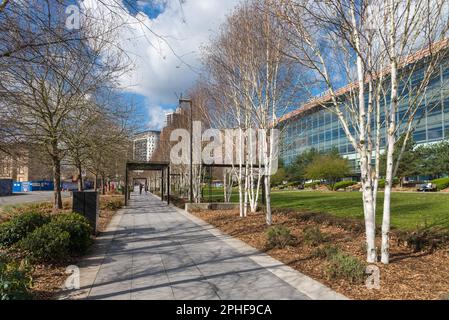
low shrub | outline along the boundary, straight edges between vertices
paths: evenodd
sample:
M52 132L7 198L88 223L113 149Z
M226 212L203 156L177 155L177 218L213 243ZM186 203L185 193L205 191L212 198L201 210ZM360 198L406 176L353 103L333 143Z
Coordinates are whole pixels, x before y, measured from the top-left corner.
M70 242L71 238L70 233L64 230L55 223L49 223L38 228L28 235L18 243L20 249L26 252L32 261L43 262L47 262L60 261L69 257L70 249Z
M329 265L327 271L328 276L332 279L345 279L353 283L362 283L365 277L365 265L359 260L355 257L338 250L338 251L334 253L328 257Z
M325 234L321 232L320 228L316 226L308 226L303 230L303 234L304 242L309 245L314 246L318 245L326 241L327 239L326 235Z
M112 197L114 198L101 200L102 201L100 206L102 210L116 211L122 208L123 208L124 204L122 197Z
M294 182L290 182L285 185L285 187L292 188L299 188L303 186L303 183L300 181L296 181Z
M359 233L364 231L364 226L363 222L359 221L360 220L344 217L339 217L324 213L303 212L295 214L295 218L299 221L304 222L313 222L318 224L341 227L346 230L354 232Z
M32 232L37 228L45 224L49 221L49 218L41 214L33 212L29 212L14 216L8 221L0 225L0 247L6 247L12 245L16 243L22 239L28 234Z
M321 185L321 182L317 181L316 182L312 182L304 184L304 187L307 189L315 189L313 190L317 189L317 187Z
M290 231L287 227L280 225L281 226L276 226L270 227L267 231L267 240L266 247L269 248L281 248L279 249L285 248L285 247L290 245L294 245L296 241L296 238L292 235Z
M334 191L340 190L341 189L345 189L349 187L353 186L357 184L357 182L353 181L339 181L341 182L337 182L334 186Z
M10 261L7 257L0 255L0 300L22 300L29 299L32 297L30 288L32 283L31 270L30 266L26 261L22 261L21 263Z
M411 249L415 252L421 252L427 250L432 252L439 247L449 243L449 234L440 230L437 230L431 227L425 226L417 228L415 231L410 232L410 231L397 232L397 238L399 244L403 244Z
M447 178L442 178L433 180L432 183L436 185L438 191L444 190L448 188L449 188L449 177Z
M337 248L337 247L329 245L324 245L326 246L318 247L312 252L312 256L316 258L326 259L336 254L341 251Z
M83 216L74 212L69 214L64 214L56 216L51 220L50 224L54 225L69 233L70 236L69 247L70 254L74 254L76 255L85 253L91 244L91 235L92 229L90 225L88 220Z
M328 221L329 216L328 214L309 212L302 212L295 215L295 216L298 221L305 222L314 222L320 224L322 224Z
M379 179L378 183L378 187L381 189L384 189L385 187L385 179ZM398 178L394 178L393 181L393 186L401 184L400 183L400 182Z

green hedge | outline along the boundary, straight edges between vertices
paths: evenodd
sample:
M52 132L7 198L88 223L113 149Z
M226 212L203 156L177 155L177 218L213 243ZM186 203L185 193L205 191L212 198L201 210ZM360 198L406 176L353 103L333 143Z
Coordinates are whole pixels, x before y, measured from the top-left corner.
M449 188L449 177L445 178L442 178L433 180L432 183L436 185L437 186L437 190L440 191Z
M28 234L32 232L39 227L49 222L49 218L41 214L33 212L28 212L13 217L12 219L0 225L0 247L6 247L12 245L16 243L22 239Z
M11 261L6 257L0 254L0 300L21 300L30 299L32 295L30 290L32 282L31 269L28 263L24 262L20 263Z
M92 229L90 225L88 220L83 216L79 214L73 213L69 213L71 214L66 214L55 216L50 223L51 224L57 226L63 230L69 233L70 237L69 246L69 250L71 254L79 255L85 253L91 244L92 241L91 238Z
M71 213L56 216L48 223L35 230L19 242L19 248L28 253L30 258L34 261L45 262L60 261L64 260L73 255L80 255L86 252L91 243L91 228L87 219L79 214Z
M342 189L346 189L348 187L353 186L357 184L357 182L353 181L339 181L341 182L337 182L334 186L334 190L336 191Z
M49 223L32 232L18 243L19 247L26 252L32 261L43 262L51 262L64 260L69 257L70 249L70 234L54 223Z

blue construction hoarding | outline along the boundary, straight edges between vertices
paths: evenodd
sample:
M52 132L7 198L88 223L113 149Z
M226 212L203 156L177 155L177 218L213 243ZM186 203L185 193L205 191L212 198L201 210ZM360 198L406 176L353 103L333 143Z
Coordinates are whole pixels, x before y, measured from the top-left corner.
M32 181L28 182L14 182L13 191L16 193L22 192L43 191L52 191L54 188L54 183L51 181Z
M54 181L41 181L19 182L15 181L12 188L14 193L28 192L39 191L54 191ZM62 182L61 187L63 191L73 191L78 189L78 186L77 182ZM84 189L88 190L93 188L93 182L89 181L84 181Z

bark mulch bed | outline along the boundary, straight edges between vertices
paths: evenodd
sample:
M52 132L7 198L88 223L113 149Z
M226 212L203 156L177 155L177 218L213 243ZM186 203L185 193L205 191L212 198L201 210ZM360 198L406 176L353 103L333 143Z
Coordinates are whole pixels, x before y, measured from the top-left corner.
M297 244L283 249L266 249L266 233L265 216L261 214L252 214L243 219L239 217L238 211L230 211L208 211L194 212L195 215L226 233L243 241L322 283L352 299L449 299L449 250L447 246L431 251L415 252L398 239L392 236L391 253L391 264L386 266L379 263L381 275L380 290L366 288L365 284L355 284L348 280L342 279L331 279L327 272L328 264L327 260L316 256L316 248L328 245L336 246L346 253L358 258L362 263L366 257L364 242L363 225L359 222L350 221L337 223L324 219L307 219L307 215L287 211L273 215L273 225L285 225L297 239ZM321 245L311 246L304 243L303 230L309 226L316 226L328 237Z
M55 297L55 296L61 289L68 276L65 272L68 265L76 265L80 258L75 257L70 260L63 263L53 264L34 264L32 267L32 276L33 280L32 291L34 295L34 299L41 300L49 300ZM108 195L100 197L100 212L98 224L98 231L100 234L106 230L106 228L114 215L124 204L123 196L117 195ZM39 208L39 211L50 214L52 214L52 207L51 203L44 202L46 203L34 204L33 208ZM63 204L65 208L59 213L66 213L71 212L71 200L65 200ZM18 210L26 210L27 206L23 207Z

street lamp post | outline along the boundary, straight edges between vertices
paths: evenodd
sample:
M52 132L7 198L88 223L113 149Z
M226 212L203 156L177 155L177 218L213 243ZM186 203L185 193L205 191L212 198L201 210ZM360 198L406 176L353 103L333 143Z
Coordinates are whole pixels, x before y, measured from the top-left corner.
M180 104L184 102L189 104L190 110L190 187L189 202L193 204L193 107L192 100L188 99L180 99L179 102Z

